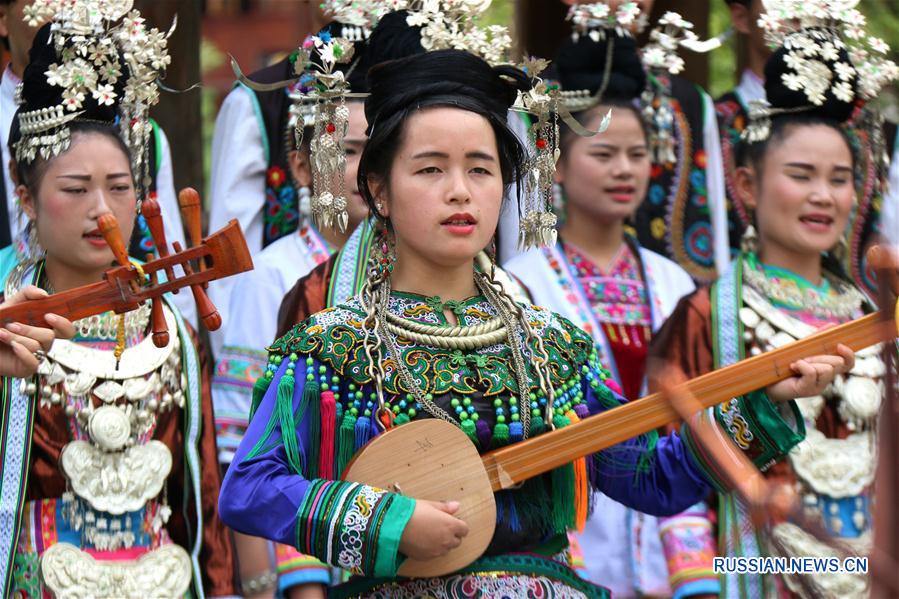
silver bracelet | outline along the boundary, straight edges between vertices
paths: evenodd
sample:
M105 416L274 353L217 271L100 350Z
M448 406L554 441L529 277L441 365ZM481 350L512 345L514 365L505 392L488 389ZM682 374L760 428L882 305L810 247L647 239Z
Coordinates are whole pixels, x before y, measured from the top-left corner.
M277 573L273 571L267 571L246 580L241 580L241 590L244 595L260 593L273 588L277 585L278 577Z

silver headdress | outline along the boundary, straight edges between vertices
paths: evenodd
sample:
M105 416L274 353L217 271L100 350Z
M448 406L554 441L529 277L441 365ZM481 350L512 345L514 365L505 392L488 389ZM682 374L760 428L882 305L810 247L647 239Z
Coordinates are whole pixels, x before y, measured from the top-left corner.
M582 126L570 113L563 95L557 84L546 83L540 76L549 63L544 59L530 58L521 65L522 70L532 79L532 89L520 93L512 110L529 113L535 117L530 127L529 136L533 141L525 169L527 184L520 219L519 244L523 249L534 247L555 245L557 237L556 227L557 217L552 210L554 174L556 164L560 156L559 139L559 122L560 117L576 134L587 137L603 132L608 128L611 118L611 110L605 115L597 131L591 131Z
M766 139L770 133L771 117L785 113L811 110L824 104L828 93L838 100L847 103L875 98L884 85L899 78L899 67L887 57L890 48L884 41L865 32L866 18L855 8L859 0L808 0L801 2L786 0L763 0L765 11L758 21L772 50L783 47L786 70L781 76L781 82L788 90L804 93L807 105L796 107L774 107L764 100L752 102L749 113L749 122L742 137L752 142ZM840 59L841 55L848 56L848 61Z
M158 102L158 78L170 62L166 46L173 29L165 34L154 28L147 28L139 12L132 9L133 0L36 0L23 10L28 24L35 27L45 22L51 22L51 38L60 59L46 71L48 84L62 88L62 104L55 106L19 112L19 120L22 136L15 146L16 160L29 162L38 157L48 159L66 150L71 142L67 124L82 114L83 101L90 95L100 105L118 105L121 135L132 150L133 166L139 197L149 184L148 140L152 130L149 120L149 108ZM120 98L115 90L120 88L124 76L124 93ZM121 64L127 66L127 73L122 73Z
M310 145L313 180L312 214L317 227L337 227L342 233L348 225L347 201L344 189L346 158L343 140L348 124L349 112L345 104L347 98L368 95L351 91L344 74L335 67L339 64L349 64L353 55L353 39L328 33L308 38L298 50L294 64L297 78L269 84L261 84L247 78L232 58L232 67L239 81L256 91L271 91L287 87L296 88L290 94L293 104L291 115L307 115L314 108L314 135ZM359 27L365 39L385 14L402 10L407 11L406 24L421 29L421 44L427 50L450 48L465 50L495 64L505 62L511 45L511 38L506 27L500 26L478 27L477 18L490 4L491 0L324 0L322 8L340 22L343 32ZM296 141L298 149L302 141L302 121L296 117Z
M671 102L671 91L669 75L677 75L684 69L684 60L678 55L678 49L682 47L698 52L706 52L721 46L721 38L713 38L702 42L693 31L693 24L674 12L666 12L660 19L650 33L650 42L641 50L641 59L646 70L652 76L641 98L643 117L650 129L650 151L653 163L676 163L676 141L674 137L674 124L675 114Z
M613 31L621 36L632 36L632 31L639 33L644 30L648 22L647 16L643 14L637 2L630 1L620 3L613 15L607 2L599 2L573 5L569 10L566 19L572 22L573 29L572 34L573 41L577 41L582 34L597 42L604 38L608 32Z
M409 26L421 28L421 45L426 50L453 49L464 50L481 57L492 63L499 63L507 60L512 40L507 28L499 25L483 27L478 24L479 17L489 8L492 0L325 0L322 5L325 11L341 22L347 22L372 30L382 17L388 13L403 10L408 11L407 22Z
M344 138L348 128L349 114L345 99L349 91L349 86L343 73L336 68L338 64L349 64L353 59L354 47L346 38L312 36L303 43L295 62L295 70L300 76L300 91L304 97L293 104L299 107L299 112L308 114L311 101L314 132L309 144L313 178L313 193L311 201L311 213L317 228L335 228L344 233L348 225L347 202L344 179L346 168L346 153L344 145ZM295 130L297 148L302 144L303 127L308 121L296 119Z

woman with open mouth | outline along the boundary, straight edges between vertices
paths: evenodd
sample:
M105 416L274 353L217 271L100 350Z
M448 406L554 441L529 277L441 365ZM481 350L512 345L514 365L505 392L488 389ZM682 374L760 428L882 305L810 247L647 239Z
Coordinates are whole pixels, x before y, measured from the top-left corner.
M641 203L645 202L651 178L650 134L639 111L638 99L647 81L634 39L609 30L597 42L586 35L564 42L554 66L569 109L587 127L596 130L605 115L612 111L608 130L592 138L583 138L564 128L561 143L562 154L556 170L556 208L563 223L556 246L530 250L503 265L523 282L535 303L555 310L591 334L603 363L626 398L636 398L646 394L645 363L651 337L673 310L679 299L695 289L689 274L673 261L641 246L628 223ZM571 535L585 578L609 587L616 597L671 596L657 518L629 508L598 492L594 497L595 508L582 533Z
M872 98L897 72L895 63L875 64L878 59L858 51L866 36L859 36L854 24L865 19L856 10L819 20L814 10L788 1L768 3L768 14L778 16L765 24L767 42L777 49L765 64L766 101L752 105L749 122L739 147L735 186L742 202L751 209L754 223L743 236L741 252L730 270L711 286L684 299L654 341L649 355L678 364L690 378L805 337L819 330L857 318L874 308L841 265L846 249L845 233L857 199L853 174L857 169L856 154L844 128L855 107ZM797 400L807 435L782 463L772 466L765 474L772 486L787 486L802 498L803 509L835 537L866 556L871 550L873 484L876 466L875 448L885 368L877 345L857 353L854 367L819 394ZM673 577L686 582L704 572L707 580L701 591L731 598L758 596L864 597L869 595L869 577L860 573L831 573L811 575L713 575L712 557L825 555L826 548L799 527L785 522L762 534L746 533L750 528L745 510L732 494L723 493L713 497L718 516L712 520L699 511L668 520L666 525L692 531L693 547L682 546L669 556ZM740 424L743 418L728 405L716 409L716 418ZM816 39L815 47L799 56L798 50L810 36ZM808 75L809 64L817 69L815 78ZM701 553L694 550L700 544L712 550Z
M599 361L593 339L564 318L544 308L515 303L490 276L475 268L475 257L494 239L505 190L513 180L521 181L525 150L507 124L507 113L521 91L531 92L533 82L519 69L491 64L461 50L439 50L375 66L369 73L371 94L365 101L370 136L360 162L359 187L379 224L378 259L370 264L362 293L297 325L272 346L267 371L254 388L254 415L224 480L220 502L222 517L236 530L286 543L356 575L331 593L336 596L412 597L549 596L608 597L608 591L579 578L569 567L566 533L586 520L591 486L640 511L670 515L693 504L709 492L701 460L677 434L660 439L650 432L529 479L517 488L495 492L496 526L483 556L468 566L440 576L397 577L403 560L441 560L475 530L456 515L461 505L452 497L433 502L404 495L396 485L390 490L340 479L352 457L385 429L395 433L435 418L460 437L451 445L483 452L514 445L623 403ZM753 394L743 404L749 412L779 413L770 401L817 393L820 384L851 367L851 351L841 346L839 356L819 356L793 363L794 376ZM767 417L765 436L774 452L787 451L800 438L786 420ZM391 462L421 460L426 468L431 439L423 438L417 448L383 457ZM532 222L537 212L526 211L522 222Z
M211 398L204 360L195 334L174 305L161 298L122 315L109 311L75 321L72 340L59 339L41 352L36 374L24 370L2 378L3 458L4 491L0 502L7 524L0 535L0 583L3 596L194 597L234 595L231 537L216 512L220 481ZM29 4L40 19L50 20L37 31L21 86L21 99L10 137L17 196L29 224L24 238L0 251L0 278L5 298L33 297L34 285L53 295L99 282L130 240L139 200L150 203L135 187L142 174L131 160L148 149L139 131L150 124L137 105L149 108L156 91L155 83L168 59L162 34L145 26L137 11L125 17L126 3L90 3L74 1L55 12L44 3ZM113 216L122 234L116 245L100 233ZM164 319L165 335L156 340L159 318ZM122 40L132 40L127 63ZM85 306L98 300L86 295Z

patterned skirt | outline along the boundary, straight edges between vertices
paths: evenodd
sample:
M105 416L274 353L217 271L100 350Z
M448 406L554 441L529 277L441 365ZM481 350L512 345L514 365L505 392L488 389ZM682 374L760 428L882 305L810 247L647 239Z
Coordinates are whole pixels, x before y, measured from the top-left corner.
M328 596L336 598L407 599L584 599L609 599L611 595L607 589L595 585L581 578L566 564L551 558L535 554L521 553L481 558L460 571L441 577L408 579L383 579L357 578L331 590Z

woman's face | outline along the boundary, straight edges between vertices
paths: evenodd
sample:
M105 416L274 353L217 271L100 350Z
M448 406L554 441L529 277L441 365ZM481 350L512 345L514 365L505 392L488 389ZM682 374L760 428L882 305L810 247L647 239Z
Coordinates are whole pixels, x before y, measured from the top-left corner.
M563 153L557 170L556 181L563 186L569 215L585 216L603 222L622 221L632 214L646 195L651 169L645 134L637 115L629 109L613 107L609 127L604 133L591 137L576 137ZM589 126L595 129L603 115L607 112L608 107L599 107L592 111Z
M347 165L344 179L345 183L347 202L347 209L349 217L349 230L353 230L362 220L368 216L368 208L358 188L358 181L357 177L361 156L367 140L366 132L367 126L363 102L355 101L347 103L350 112L347 132L344 138L347 160Z
M743 173L738 181L747 204L754 208L761 247L765 248L766 244L799 254L819 254L835 247L846 228L855 197L851 152L841 134L830 127L823 125L807 125L790 128L781 140L768 148L764 158L762 173Z
M131 237L135 215L136 197L129 160L115 141L106 135L94 133L81 134L75 133L68 150L50 161L38 185L36 198L23 185L18 188L25 213L35 224L39 242L46 251L48 259L54 260L74 271L87 273L107 268L115 257L98 230L98 217L110 213L117 219L125 245Z
M454 267L469 262L488 245L496 230L504 191L495 134L486 117L457 108L434 107L421 110L409 116L404 126L402 143L394 158L387 186L373 178L368 182L382 215L389 217L395 233L398 262L411 253L437 267Z

